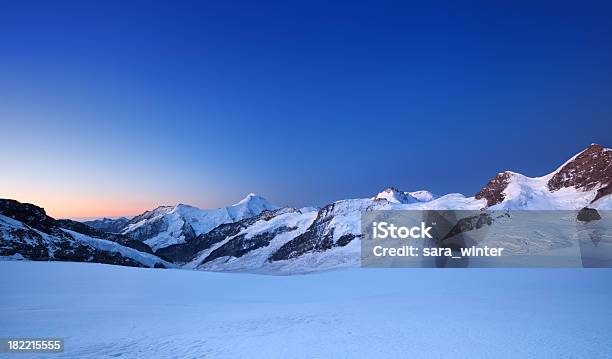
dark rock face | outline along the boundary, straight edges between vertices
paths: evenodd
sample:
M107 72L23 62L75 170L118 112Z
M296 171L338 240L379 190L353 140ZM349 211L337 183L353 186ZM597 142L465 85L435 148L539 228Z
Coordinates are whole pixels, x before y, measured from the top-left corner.
M577 155L574 159L567 163L548 181L547 185L550 191L554 192L562 188L571 187L585 191L600 187L593 201L612 193L612 152L600 145L593 144Z
M336 246L341 247L343 247L349 244L352 240L356 238L356 236L352 234L344 234L346 235L342 235L336 242Z
M442 242L443 241L463 233L479 229L485 226L490 226L493 222L493 218L487 213L481 213L481 214L460 219L457 222L448 233L447 235L442 238Z
M105 218L97 220L88 221L82 222L91 227L107 233L120 233L125 227L129 221L125 216L120 218L114 219Z
M503 172L505 173L500 173L494 177L488 182L486 186L481 189L475 196L476 199L486 199L487 203L487 208L503 201L505 197L503 192L506 188L510 182L511 176L510 172Z
M587 222L588 222L601 219L601 217L597 210L591 208L585 207L578 212L577 219L578 221Z
M127 266L142 267L143 265L131 258L123 257L120 253L103 251L78 242L68 234L64 232L64 237L49 236L51 238L45 238L39 233L30 228L7 228L5 232L0 230L0 256L10 256L18 254L27 259L38 261L50 261L48 260L83 262L90 262L121 265Z
M27 203L23 203L9 199L0 199L0 214L24 223L31 227L47 234L56 234L61 235L62 231L58 229L54 219L48 216L43 208Z
M335 204L330 204L319 210L317 217L307 230L302 234L286 243L269 257L269 262L284 260L298 257L306 253L313 252L319 252L328 250L334 247L345 246L353 240L356 236L351 234L343 235L335 244L333 239L334 235L334 228L330 226L330 222L334 217L334 212Z
M5 231L0 230L0 256L12 256L18 254L23 256L24 258L40 260L50 260L50 255L48 246L42 235L30 228L9 228L11 227L5 229Z
M130 239L126 239L118 242L120 244L127 247L132 248L139 251L151 254L155 254L154 253L151 247L147 244L146 243Z
M282 226L270 232L261 233L253 236L247 239L245 234L233 238L223 245L213 251L203 260L201 264L206 263L218 258L225 257L233 257L238 258L249 252L269 245L272 240L279 234L296 230L298 227L290 227Z
M181 230L186 242L189 242L194 240L197 236L194 229L193 228L189 223L185 222L182 227Z
M46 215L44 209L31 204L26 204L16 201L2 199L0 203L0 214L18 221L17 223L0 222L0 256L20 255L26 259L46 261L50 260L103 263L130 266L143 266L142 264L117 252L100 250L77 240L69 233L62 231L62 227L87 235L93 234L95 238L109 239L102 237L95 237L103 233L81 223L69 220L58 221ZM119 242L119 238L114 238Z
M252 217L237 222L224 224L219 225L209 232L198 236L194 239L185 243L171 245L157 250L155 254L161 258L174 263L186 263L194 259L197 254L202 251L210 248L217 243L221 242L227 238L235 235L249 226L260 220L268 221L277 215L279 211L270 211L266 210L256 216Z

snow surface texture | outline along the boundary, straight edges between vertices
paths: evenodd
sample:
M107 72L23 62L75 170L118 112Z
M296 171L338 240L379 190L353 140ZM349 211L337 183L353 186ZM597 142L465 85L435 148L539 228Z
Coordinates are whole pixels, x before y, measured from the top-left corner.
M5 289L0 296L0 337L64 337L66 348L63 354L35 355L20 354L19 358L370 358L610 358L612 347L611 270L499 270L348 269L303 276L268 276L190 271L145 269L82 263L0 262L0 287Z

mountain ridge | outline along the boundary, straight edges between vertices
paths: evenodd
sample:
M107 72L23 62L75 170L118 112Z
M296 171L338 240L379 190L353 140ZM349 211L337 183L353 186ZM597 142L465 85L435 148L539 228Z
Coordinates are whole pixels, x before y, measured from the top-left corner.
M540 177L529 177L513 171L506 171L498 173L479 191L475 195L475 199L486 199L488 208L523 209L557 209L580 208L592 205L600 199L612 193L612 150L597 144L591 144L585 149L573 156L552 172Z
M374 210L499 210L569 209L576 210L589 206L598 209L612 209L610 190L612 179L612 150L594 143L572 157L552 172L541 177L529 177L513 171L500 172L471 197L456 193L439 196L425 190L409 192L389 187L372 197L340 200L321 207L301 208L279 207L252 193L233 205L214 209L202 209L184 204L158 207L131 218L105 219L81 223L68 220L56 220L47 216L43 209L31 204L22 204L13 200L0 200L0 250L0 256L20 255L24 258L39 260L60 260L99 261L122 265L178 267L214 271L242 271L291 274L360 264L360 221L362 212ZM57 258L50 254L57 248L72 253L79 251L90 255L68 255ZM142 258L130 251L142 252Z

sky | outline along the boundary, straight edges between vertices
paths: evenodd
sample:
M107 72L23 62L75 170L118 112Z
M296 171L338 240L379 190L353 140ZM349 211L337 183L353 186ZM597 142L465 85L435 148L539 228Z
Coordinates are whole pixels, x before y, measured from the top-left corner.
M612 4L604 2L404 2L252 1L42 2L3 2L0 18L0 144L1 155L0 196L35 203L55 217L89 217L133 215L162 204L188 203L208 209L231 204L253 191L282 206L322 205L339 199L369 197L390 185L408 191L426 189L439 194L458 192L471 196L497 172L511 170L534 176L546 174L592 142L612 147Z

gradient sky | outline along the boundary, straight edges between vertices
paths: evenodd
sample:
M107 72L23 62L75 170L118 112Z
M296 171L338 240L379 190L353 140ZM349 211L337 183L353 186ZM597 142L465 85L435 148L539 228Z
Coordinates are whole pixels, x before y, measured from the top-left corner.
M82 217L132 215L161 204L189 203L206 208L231 204L253 191L280 205L321 205L338 199L370 196L390 185L406 190L428 189L436 193L460 192L471 196L496 173L507 169L533 176L546 174L593 141L612 147L612 6L610 2L505 2L398 2L300 2L227 1L117 2L4 2L0 14L0 124L2 160L0 196L39 204L55 217Z

